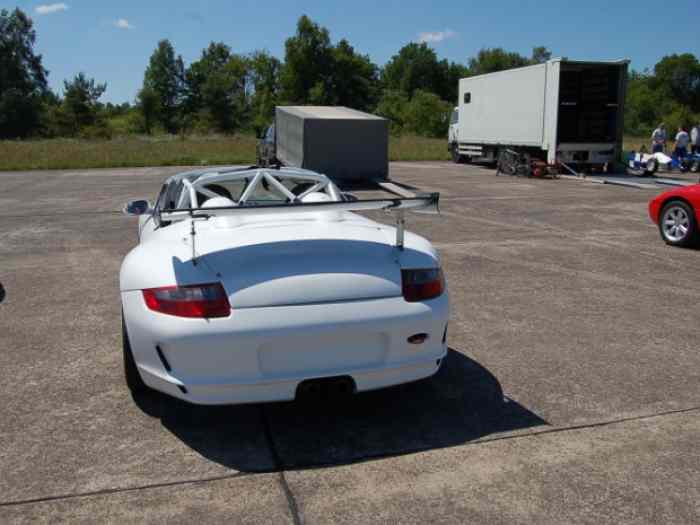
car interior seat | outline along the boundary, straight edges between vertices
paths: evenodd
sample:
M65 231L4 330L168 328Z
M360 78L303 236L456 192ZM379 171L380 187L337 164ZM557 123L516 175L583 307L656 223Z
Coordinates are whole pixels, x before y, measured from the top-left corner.
M216 193L220 196L232 202L233 202L232 196L229 190L223 186L216 184L209 184L203 187L210 191ZM204 206L208 201L214 199L200 192L197 192L197 197L200 207L204 207ZM218 206L227 206L219 204ZM229 205L234 205L234 203ZM212 207L211 205L207 207Z
M209 198L199 207L204 208L229 207L235 206L237 204L233 200L222 196L218 197Z

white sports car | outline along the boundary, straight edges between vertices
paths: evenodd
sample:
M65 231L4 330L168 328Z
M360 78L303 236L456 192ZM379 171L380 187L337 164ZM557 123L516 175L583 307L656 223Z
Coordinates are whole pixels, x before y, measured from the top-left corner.
M346 393L380 388L429 377L438 371L447 349L448 297L438 255L427 240L403 230L403 209L437 207L438 194L401 198L358 200L342 192L325 176L299 169L231 167L181 173L166 180L154 205L143 200L127 203L125 213L139 216L139 243L123 260L120 276L125 377L131 391L154 389L197 404L223 404L291 400L299 393L337 390ZM387 226L351 212L352 210L394 210L398 220L396 227Z

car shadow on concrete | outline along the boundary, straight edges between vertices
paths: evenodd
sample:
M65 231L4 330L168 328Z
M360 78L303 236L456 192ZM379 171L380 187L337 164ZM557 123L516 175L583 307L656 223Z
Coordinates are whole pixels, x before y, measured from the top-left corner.
M440 370L434 377L427 380L354 396L321 402L294 402L257 405L257 412L249 406L209 407L190 405L166 396L152 395L135 399L142 410L161 420L163 426L204 457L237 470L255 472L270 470L269 464L263 459L266 455L252 443L265 444L273 460L274 468L306 468L344 464L460 445L494 434L548 424L544 420L515 401L504 396L498 380L485 368L462 353L451 349ZM242 428L258 428L262 435L257 440L241 434ZM255 411L261 419L260 427L242 424L241 418L255 417Z
M3 286L1 282L0 284L0 302L1 304L4 300L6 296L5 288Z

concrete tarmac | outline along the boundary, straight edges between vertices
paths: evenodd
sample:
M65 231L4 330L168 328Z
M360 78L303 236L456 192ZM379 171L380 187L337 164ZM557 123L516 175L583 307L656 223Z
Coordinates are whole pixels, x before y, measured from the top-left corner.
M441 193L441 216L407 214L407 228L431 239L441 254L451 296L450 353L441 371L431 380L356 396L349 402L328 407L293 403L208 408L191 406L159 395L133 399L123 382L118 275L121 260L136 242L136 221L119 213L126 200L143 197L154 199L165 177L183 169L169 168L0 173L0 420L0 522L217 522L265 523L392 522L413 523L690 523L700 521L700 354L699 349L700 251L666 247L646 214L647 201L660 191L560 180L513 179L479 167L435 162L391 164L394 181Z

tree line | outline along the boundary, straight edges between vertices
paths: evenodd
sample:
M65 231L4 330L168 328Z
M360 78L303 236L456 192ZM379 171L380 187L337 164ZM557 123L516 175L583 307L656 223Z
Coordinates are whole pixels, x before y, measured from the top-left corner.
M695 55L688 53L665 56L652 69L641 72L633 71L629 74L625 118L626 133L637 136L648 135L659 123L664 123L673 135L680 126L689 130L693 126L700 124L700 63Z
M390 119L392 132L440 137L446 134L447 116L457 100L458 78L544 62L552 56L546 47L535 47L530 57L499 48L483 49L464 64L441 59L426 43L410 43L404 46L383 66L373 63L368 55L360 53L344 38L334 44L328 31L305 16L299 18L295 34L286 39L284 62L262 50L247 54L236 53L224 42L211 42L198 59L187 66L168 40L160 41L150 57L140 89L133 103L115 104L99 102L108 87L81 72L65 81L62 96L48 88L48 74L34 48L36 36L31 19L20 9L0 11L0 138L55 137L109 137L116 133L230 133L260 131L272 120L275 105L342 105L379 114ZM665 56L652 71L630 73L626 114L628 130L634 133L646 133L661 119L690 123L700 110L700 65L695 55Z

